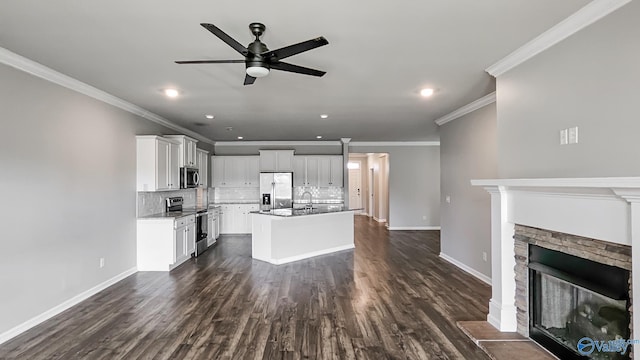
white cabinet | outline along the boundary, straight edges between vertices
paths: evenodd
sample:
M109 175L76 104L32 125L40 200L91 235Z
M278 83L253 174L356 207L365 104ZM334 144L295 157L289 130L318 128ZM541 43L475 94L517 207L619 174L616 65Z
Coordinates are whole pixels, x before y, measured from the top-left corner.
M259 160L257 156L212 156L213 180L212 187L259 187L259 171L258 166Z
M322 156L318 158L319 162L318 179L318 186L322 187L335 186L343 186L343 156Z
M199 175L200 179L199 184L200 187L208 187L208 182L209 174L208 170L209 158L209 152L201 149L197 149L196 152L197 156L196 157L196 165L199 170Z
M260 150L260 160L259 171L264 172L290 172L294 171L294 150Z
M195 216L191 215L186 217L175 219L174 242L174 265L180 264L186 260L195 252L196 232Z
M173 139L179 141L180 146L179 155L179 161L180 167L197 167L197 140L183 135L166 135L165 138Z
M313 155L309 156L294 156L294 186L317 186L321 187L338 186L342 186L343 167L342 156L322 156Z
M259 156L250 156L244 158L245 164L245 179L247 187L260 187L260 177L259 160Z
M137 191L151 191L174 190L179 189L179 144L169 139L157 136L136 136L137 154Z
M330 159L331 164L330 167L330 181L329 186L337 186L342 187L343 185L344 167L343 156L331 156Z
M216 241L219 235L218 221L219 221L219 209L209 209L208 214L208 220L209 222L208 226L207 239L207 246L210 246L216 243Z
M139 271L169 271L188 260L195 249L196 232L195 215L190 215L179 218L160 218L138 219L137 224L137 267Z
M294 156L293 180L293 186L306 186L307 181L306 174L306 156Z
M294 156L294 186L318 186L318 170L319 158L316 156Z
M220 227L220 234L247 234L251 233L251 219L250 212L259 210L259 204L227 204L221 205L221 209L219 217Z

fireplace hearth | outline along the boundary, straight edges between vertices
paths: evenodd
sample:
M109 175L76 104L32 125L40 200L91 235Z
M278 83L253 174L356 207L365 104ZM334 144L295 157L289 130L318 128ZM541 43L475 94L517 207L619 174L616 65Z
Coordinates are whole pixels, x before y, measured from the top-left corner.
M613 341L629 339L629 271L618 267L607 265L534 245L529 245L529 336L562 359L582 359L587 358L578 352L578 342L585 337L598 341ZM615 352L594 352L588 357L594 359L629 359L629 353L622 354Z

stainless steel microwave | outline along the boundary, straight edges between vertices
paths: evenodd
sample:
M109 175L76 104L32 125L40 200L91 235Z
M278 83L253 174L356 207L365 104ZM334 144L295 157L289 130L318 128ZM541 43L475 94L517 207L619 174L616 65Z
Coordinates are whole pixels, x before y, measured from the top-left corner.
M197 168L187 167L181 167L180 170L180 188L183 189L190 188L194 188L198 186L200 178L199 175L199 171Z

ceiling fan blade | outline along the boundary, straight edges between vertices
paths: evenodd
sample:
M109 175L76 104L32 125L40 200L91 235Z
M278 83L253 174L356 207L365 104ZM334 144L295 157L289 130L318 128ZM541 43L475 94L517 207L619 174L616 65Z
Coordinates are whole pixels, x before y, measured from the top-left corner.
M244 85L251 85L255 82L256 78L247 74L246 74L244 82Z
M270 58L274 57L279 60L313 49L318 47L323 46L328 44L328 41L322 36L317 38L288 46L278 49L267 52L261 55L265 58Z
M212 33L230 46L238 52L244 56L246 56L249 54L249 50L237 41L228 35L220 29L212 24L204 23L199 24Z
M180 64L199 64L220 63L245 63L245 60L195 60L191 61L175 61L175 63Z
M277 62L270 65L271 69L273 69L291 72L320 77L327 73L327 72L314 69L304 67L283 62Z

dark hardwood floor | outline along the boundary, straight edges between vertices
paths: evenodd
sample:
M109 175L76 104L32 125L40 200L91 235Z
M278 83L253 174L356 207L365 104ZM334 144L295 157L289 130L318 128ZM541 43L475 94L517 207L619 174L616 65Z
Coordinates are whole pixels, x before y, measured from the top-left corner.
M439 231L387 231L385 227L365 217L356 216L356 249L277 266L251 259L251 241L249 236L227 236L221 238L218 245L195 260L191 260L170 273L141 272L133 275L89 299L0 346L0 359L489 359L455 324L460 320L485 320L491 288L439 258Z

